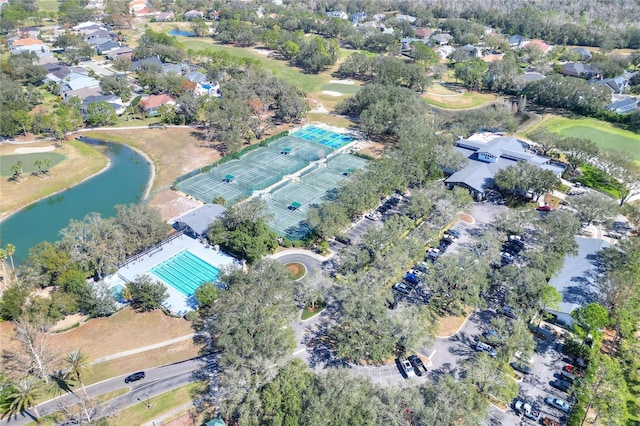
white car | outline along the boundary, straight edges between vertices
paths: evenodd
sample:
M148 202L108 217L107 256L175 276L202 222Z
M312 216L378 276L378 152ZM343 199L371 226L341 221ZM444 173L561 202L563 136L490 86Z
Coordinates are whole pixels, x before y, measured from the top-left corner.
M534 359L532 355L529 359L524 359L522 352L518 351L516 353L515 351L514 357L517 359L530 364L534 364Z
M568 413L569 412L571 408L569 404L565 401L561 399L552 397L547 397L545 400L546 403L566 413Z
M416 375L412 365L411 364L406 358L403 357L399 359L399 361L407 379L413 377Z

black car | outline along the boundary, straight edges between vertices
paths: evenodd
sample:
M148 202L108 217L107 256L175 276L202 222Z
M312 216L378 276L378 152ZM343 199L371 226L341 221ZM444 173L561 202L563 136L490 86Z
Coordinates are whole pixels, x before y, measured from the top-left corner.
M550 385L560 390L565 392L569 392L571 389L572 385L570 382L563 380L556 380L550 383Z
M145 372L141 371L139 372L137 372L130 375L125 378L125 383L129 383L141 380L145 378Z
M419 376L423 376L421 375L426 374L427 370L422 360L416 355L412 355L408 357L408 359L413 366L415 373Z
M461 237L461 233L458 231L454 229L450 229L446 231L445 230L445 234L447 234L451 235L457 239L458 239Z
M510 364L513 369L521 373L526 374L530 374L532 370L530 366L526 363L519 361L515 361L517 362L513 362Z

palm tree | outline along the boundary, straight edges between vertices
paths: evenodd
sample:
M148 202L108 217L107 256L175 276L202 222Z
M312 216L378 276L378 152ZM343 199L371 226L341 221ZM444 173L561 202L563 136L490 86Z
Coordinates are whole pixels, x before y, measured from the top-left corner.
M8 412L9 416L16 415L24 411L34 408L33 409L37 421L40 417L36 407L35 400L39 394L43 384L41 380L35 377L31 377L20 380L13 388L13 392L7 397L11 401Z
M0 248L0 264L2 265L3 273L3 290L6 290L7 287L6 283L9 281L8 276L6 270L6 266L5 261L8 255L5 249Z
M52 162L52 160L48 158L44 158L42 161L42 164L44 168L45 169L41 171L45 174L48 174L49 168L51 166Z
M68 365L70 369L70 373L76 378L81 385L83 392L86 395L84 384L82 378L83 374L89 369L89 364L86 355L79 350L75 350L70 353L66 356L64 360Z
M11 264L12 269L15 270L13 259L13 255L15 254L16 247L12 244L11 243L7 243L4 249L6 256L8 256L10 258Z
M34 172L34 174L37 174L42 173L43 164L42 160L35 160L34 162L34 166L38 168L38 172Z

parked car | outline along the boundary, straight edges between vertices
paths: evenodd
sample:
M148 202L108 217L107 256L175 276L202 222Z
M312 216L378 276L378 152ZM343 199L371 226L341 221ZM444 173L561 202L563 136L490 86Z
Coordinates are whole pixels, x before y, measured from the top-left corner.
M496 330L490 329L488 330L483 332L482 335L482 340L486 343L491 344L489 345L499 346L502 342L502 338L498 333Z
M141 380L145 378L145 372L143 371L139 371L141 372L137 372L130 375L125 378L125 383L129 383Z
M458 230L454 229L449 229L445 231L445 235L446 234L453 236L455 239L459 239L461 237L461 233Z
M561 425L560 421L556 419L549 416L545 416L541 419L541 423L545 426L559 426Z
M423 362L420 357L414 354L414 355L409 356L408 359L413 367L414 370L417 375L420 376L427 373L427 370Z
M580 378L584 377L584 372L578 368L572 365L565 365L562 370L578 378Z
M502 262L506 263L510 263L513 262L514 258L514 256L510 253L506 251L502 251L500 254L500 255Z
M161 123L151 123L153 124L149 124L148 128L151 129L166 129L167 126Z
M481 341L478 341L475 347L476 350L488 353L491 357L495 358L497 356L497 352L495 348Z
M552 210L551 206L547 205L542 205L544 206L538 206L536 210L539 211L544 212L548 212L552 211Z
M498 310L498 312L508 317L513 319L517 319L518 318L513 308L505 305L506 306L504 306Z
M531 368L528 364L521 361L515 361L510 364L513 369L523 374L530 374L532 370Z
M571 408L569 404L565 401L561 399L552 397L549 397L545 398L545 403L559 409L564 412L567 413L569 412Z
M429 268L429 264L427 262L423 261L420 261L422 262L418 262L415 266L414 264L414 269L415 269L424 273L426 273L427 272Z
M415 372L411 364L406 358L402 357L400 359L399 357L399 362L403 371L404 374L407 379L413 377L415 377Z
M411 289L408 284L403 282L399 282L399 283L394 284L392 288L399 293L407 295L409 295L411 291Z
M525 359L522 353L523 352L518 351L516 353L515 351L514 357L519 360L527 363L532 364L534 363L534 359L533 356L532 356L527 359Z
M420 284L420 279L415 275L411 273L406 273L404 280L405 281L411 285L415 286L416 285Z
M556 380L552 382L551 381L550 385L555 388L565 392L569 392L571 389L572 385L573 384L564 380Z
M523 415L531 420L538 421L541 413L530 404L522 400L516 400L514 404L514 409L518 415Z

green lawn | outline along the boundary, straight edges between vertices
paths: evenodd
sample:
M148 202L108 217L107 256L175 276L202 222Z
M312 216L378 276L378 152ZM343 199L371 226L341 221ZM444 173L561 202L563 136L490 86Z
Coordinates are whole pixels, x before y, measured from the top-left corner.
M34 161L48 159L52 161L50 168L62 162L66 158L63 154L52 152L42 152L44 153L20 154L13 154L0 157L0 176L10 176L13 174L10 170L18 161L22 161L24 164L22 169L24 174L26 175L39 170L34 164Z
M40 11L47 12L58 12L58 8L59 4L58 0L37 0L37 4L39 8Z
M540 127L559 134L564 137L573 137L590 139L597 144L599 148L608 150L610 149L627 152L633 156L636 160L640 160L640 135L616 127L609 123L590 118L585 118L573 119L561 117L553 117L549 119L544 119L537 125L527 131L528 134L533 130Z
M249 48L242 48L233 46L217 44L211 39L176 36L178 40L185 49L191 49L196 51L208 49L216 51L225 51L235 56L257 60L262 64L264 68L272 71L275 75L284 79L290 82L296 82L300 88L308 92L320 90L322 86L328 83L329 77L328 73L314 74L307 74L298 68L290 65L286 62L273 59L254 52Z

